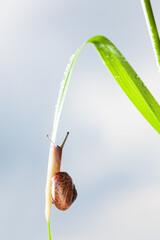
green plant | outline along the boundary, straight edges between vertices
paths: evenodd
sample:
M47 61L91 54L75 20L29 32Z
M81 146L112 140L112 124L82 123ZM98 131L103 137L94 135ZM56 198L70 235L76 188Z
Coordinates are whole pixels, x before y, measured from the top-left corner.
M149 33L151 40L154 52L155 52L155 56L157 61L158 69L160 66L160 40L156 24L154 17L153 10L152 12L152 7L150 1L151 0L141 0L142 6L146 21L149 32Z
M139 111L158 133L160 133L160 106L137 74L133 69L119 50L115 47L113 43L104 36L99 35L91 38L82 45L71 58L69 63L64 74L59 93L56 107L53 127L52 138L51 138L54 144L56 141L56 136L60 117L63 105L74 67L77 59L83 47L88 43L93 44L105 64L114 78L135 106ZM160 64L160 41L155 21L150 2L149 0L142 0L143 9L145 14L151 37L153 46L158 64L158 67ZM51 179L57 171L55 164L56 160L56 155L53 147L51 144L50 150L48 168L47 182L46 193L46 206L45 213L48 224L49 239L51 240L50 222L50 214L52 202L51 199Z

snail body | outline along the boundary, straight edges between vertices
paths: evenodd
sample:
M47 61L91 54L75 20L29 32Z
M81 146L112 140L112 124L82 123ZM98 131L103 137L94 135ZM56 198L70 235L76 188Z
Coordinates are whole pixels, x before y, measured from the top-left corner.
M47 179L46 184L46 196L45 213L46 219L49 224L50 219L50 215L52 203L60 210L67 210L72 204L75 200L77 196L77 192L74 184L73 183L72 178L65 172L61 172L60 169L61 165L62 151L67 138L69 134L69 132L67 132L67 134L61 146L56 145L48 135L47 136L51 142L50 149L48 165Z
M71 177L65 172L59 172L55 174L52 179L52 203L60 210L66 210L70 207L77 197L77 191Z

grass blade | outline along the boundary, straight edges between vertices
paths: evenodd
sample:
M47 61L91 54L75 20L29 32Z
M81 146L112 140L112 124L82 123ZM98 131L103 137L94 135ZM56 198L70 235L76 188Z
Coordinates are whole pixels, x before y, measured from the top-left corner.
M85 44L89 43L93 44L105 64L114 78L128 97L139 111L160 135L160 106L144 84L131 66L120 52L106 37L100 35L94 37L90 39L81 46L71 58L64 75L61 85L58 97L57 106L56 104L54 123L52 137L53 142L55 142L58 125L62 109L67 91L73 70L77 59L81 51ZM51 235L49 217L47 218L48 226L49 240L52 240ZM49 210L48 216L50 216L51 208L46 200L46 206ZM50 163L50 157L49 159L49 165Z
M71 77L73 70L74 66L79 55L81 51L81 50L85 44L83 44L76 52L74 55L72 55L70 59L69 64L68 64L64 74L63 80L62 80L60 89L56 106L55 110L55 114L53 126L52 139L53 142L55 142L58 126L59 121L63 105L64 101L67 91Z
M156 129L159 134L160 132L160 106L144 84L136 73L124 57L114 45L106 38L102 36L96 36L86 41L94 44L102 59L117 82L132 102L141 113L152 126Z
M49 240L52 240L50 227L50 222L48 222L48 232Z
M142 6L146 21L149 32L149 33L151 40L154 52L155 52L156 60L157 61L159 70L160 70L160 40L156 24L154 17L153 10L152 12L152 7L150 1L151 0L141 0Z
M62 81L58 97L55 113L54 123L52 136L52 140L55 141L58 125L64 101L69 84L74 66L78 56L80 52L86 43L92 43L97 50L103 61L117 82L132 102L145 118L153 127L160 134L160 106L136 73L131 66L120 52L106 37L100 35L92 38L82 45L71 58L69 63L64 74L64 77Z

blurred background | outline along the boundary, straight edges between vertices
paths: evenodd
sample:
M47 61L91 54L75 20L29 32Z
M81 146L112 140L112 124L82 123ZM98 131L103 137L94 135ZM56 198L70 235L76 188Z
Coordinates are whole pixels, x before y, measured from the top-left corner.
M32 0L1 0L0 5L0 105L1 109L0 164L0 239L6 240L10 239L21 240L37 239L42 240L48 239L47 226L44 214L45 197L44 195L50 142L45 135L51 135L54 115L54 110L62 77L70 57L84 41L95 35L102 34L111 40L124 55L158 101L160 102L160 77L150 41L140 1L116 0L86 0L77 1L71 0L63 0L59 1L43 0L36 1ZM70 134L63 152L62 169L71 175L76 185L78 192L78 199L67 212L60 212L53 206L51 216L51 229L53 239L58 240L64 239L69 240L105 239L116 240L160 240L160 136L141 115L122 91L102 62L93 46L90 44L85 46L78 59L67 95L60 121L56 143L61 144L68 130ZM152 4L158 25L160 22L160 0L154 0Z

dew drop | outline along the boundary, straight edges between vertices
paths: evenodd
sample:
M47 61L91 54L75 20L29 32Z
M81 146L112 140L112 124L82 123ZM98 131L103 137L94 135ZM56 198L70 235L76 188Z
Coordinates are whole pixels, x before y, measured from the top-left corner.
M136 74L135 78L138 79L139 79L139 76Z
M62 87L65 83L64 79L62 82L61 80L60 86Z
M75 55L74 53L70 58L69 61L71 62L73 59Z
M111 59L112 62L114 62L114 59Z

